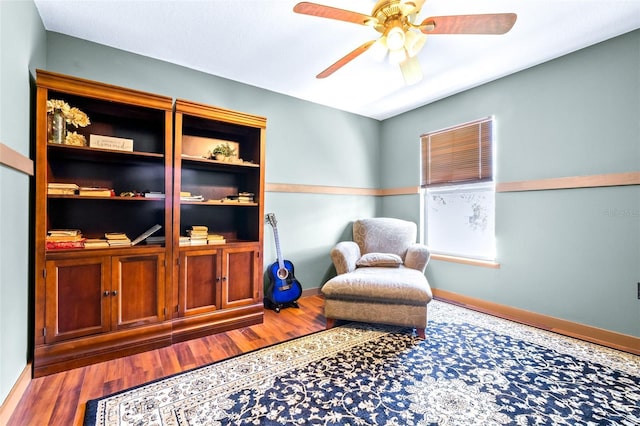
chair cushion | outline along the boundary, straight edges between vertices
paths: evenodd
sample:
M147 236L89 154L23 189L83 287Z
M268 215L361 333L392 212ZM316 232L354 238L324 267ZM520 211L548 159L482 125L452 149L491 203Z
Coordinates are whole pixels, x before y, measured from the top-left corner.
M424 274L417 270L401 266L397 268L374 267L358 268L352 272L339 275L331 279L322 287L321 291L326 299L347 300L360 300L381 303L415 305L419 306L428 304L432 298L431 290Z
M403 264L402 259L398 255L390 253L367 253L360 257L356 263L357 267L398 267Z
M404 259L408 246L416 242L417 231L417 227L415 223L394 218L371 218L356 220L353 225L353 239L358 245L362 254L375 252L380 253L392 253L397 255Z

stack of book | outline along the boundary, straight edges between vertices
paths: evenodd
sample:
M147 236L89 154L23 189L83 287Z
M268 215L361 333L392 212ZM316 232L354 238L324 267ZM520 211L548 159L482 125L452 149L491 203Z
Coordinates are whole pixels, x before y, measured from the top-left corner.
M207 244L224 244L226 243L226 239L221 235L217 234L208 234L207 237Z
M107 248L109 247L109 243L107 239L97 238L99 239L86 239L84 243L84 248L88 249L93 248Z
M115 192L113 189L101 187L80 187L78 193L79 196L94 197L110 197L115 196Z
M50 250L53 249L60 249L83 248L85 239L82 235L81 231L77 229L53 229L48 231L46 238L46 249Z
M48 183L48 187L47 192L48 195L74 195L79 190L79 186L77 184L69 183Z
M203 195L193 195L189 192L183 191L181 191L180 196L181 201L204 201L204 199Z
M203 225L193 225L187 232L190 238L190 245L206 245L208 236L208 227Z
M190 237L186 236L180 236L179 239L179 245L182 246L186 246L190 245Z
M255 202L254 201L254 193L246 192L240 192L236 195L230 195L224 198L223 201L226 202L249 203Z
M254 202L254 193L248 192L239 192L238 197L238 202L243 203L250 203Z
M122 233L105 233L105 237L110 247L118 247L131 246L131 241L126 234Z

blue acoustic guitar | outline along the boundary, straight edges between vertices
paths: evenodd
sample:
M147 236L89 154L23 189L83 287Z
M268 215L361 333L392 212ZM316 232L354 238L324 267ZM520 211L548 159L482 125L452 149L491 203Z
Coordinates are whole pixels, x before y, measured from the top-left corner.
M277 261L269 266L268 271L270 282L265 293L265 306L278 312L283 307L289 306L298 307L297 301L302 293L302 289L301 285L294 276L294 267L291 261L283 259L281 253L276 219L273 213L266 214L266 222L272 225L277 254Z

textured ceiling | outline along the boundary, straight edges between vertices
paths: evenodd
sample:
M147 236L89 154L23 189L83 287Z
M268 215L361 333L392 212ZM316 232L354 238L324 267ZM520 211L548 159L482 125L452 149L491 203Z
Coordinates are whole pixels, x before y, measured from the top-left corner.
M420 83L406 87L398 66L376 60L370 52L366 52L326 79L315 79L318 73L366 41L377 38L378 33L370 27L293 13L296 0L193 1L163 0L34 0L46 29L180 65L229 79L369 117L384 119L459 92L633 30L640 28L640 1L592 0L427 0L418 17L420 21L429 16L513 12L519 17L511 31L505 35L431 35L418 56L425 76ZM370 14L376 0L318 0L317 3Z

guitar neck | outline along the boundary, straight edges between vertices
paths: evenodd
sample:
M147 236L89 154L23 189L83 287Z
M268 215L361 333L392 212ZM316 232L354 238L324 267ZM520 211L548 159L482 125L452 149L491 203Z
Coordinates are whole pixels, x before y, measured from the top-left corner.
M280 248L279 237L277 227L275 224L272 224L274 236L277 257L279 268L282 269L284 268L284 261L282 257Z

